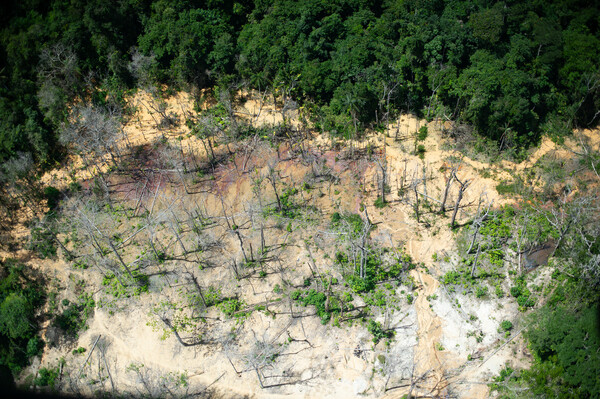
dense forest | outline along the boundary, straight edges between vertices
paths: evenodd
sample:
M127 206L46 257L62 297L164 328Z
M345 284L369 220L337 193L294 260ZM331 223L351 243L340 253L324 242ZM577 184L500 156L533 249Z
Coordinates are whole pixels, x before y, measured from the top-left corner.
M67 103L89 95L119 103L126 91L153 80L179 88L220 86L284 92L308 109L323 129L347 136L380 124L399 111L415 112L428 118L443 118L466 122L501 150L516 152L538 141L542 132L561 136L576 126L593 126L597 121L600 102L597 59L600 55L598 3L586 1L473 2L469 1L247 1L170 1L11 1L2 5L1 64L1 159L5 160L19 152L31 152L40 164L61 157L55 130L65 120Z
M488 296L488 287L526 313L522 329L533 357L531 368L516 371L507 366L489 387L505 397L597 397L600 393L600 315L596 310L600 288L600 243L598 215L599 152L573 131L595 128L600 122L600 4L596 1L489 1L253 0L119 0L11 0L0 7L0 230L11 232L25 209L30 213L28 250L43 259L63 258L76 269L86 269L94 262L103 265L103 284L114 288L116 297L133 297L149 290L139 257L132 261L122 238L138 228L120 221L145 217L141 231L169 224L178 244L160 244L160 234L150 236L147 251L161 274L166 262L204 262L188 247L214 225L239 241L244 267L261 266L260 278L270 275L263 231L265 220L235 224L233 207L227 212L222 192L217 208L220 218L183 206L163 221L150 220L162 179L153 193L156 176L145 180L151 208L140 195L133 210L119 204L113 188L120 177L131 172L131 164L157 156L151 168L170 171L190 196L190 185L220 180L217 170L228 162L238 171L232 144L239 154L261 137L276 151L277 165L267 165L263 176L257 170L251 184L265 217L278 217L279 228L291 234L313 209L299 205L318 184L336 184L337 178L303 144L306 132L291 134L288 114L294 112L307 131L318 132L350 148L373 133L383 133L402 115L459 126L448 133L450 139L468 138L470 150L488 155L487 162L524 161L545 136L560 144L569 139L579 143L568 166L543 159L528 171L496 186L497 193L511 195L516 204L497 207L480 199L468 221L454 223L464 194L473 180L460 177L460 162L448 161L438 171L446 174L438 200L427 196L427 164L415 168L412 184L405 174L392 196L391 165L370 143L363 150L376 171L376 209L387 207L386 195L406 205L425 230L438 223L425 214L453 213L450 228L463 253L456 269L436 276L451 291L464 289L478 298ZM83 329L96 303L83 289L75 302L57 302L42 274L27 269L21 261L10 259L2 262L0 290L0 377L17 377L44 348L40 326L44 321L73 336ZM305 307L314 306L323 324L336 323L355 310L350 292L375 309L377 288L394 280L404 288L415 265L409 257L397 254L389 267L390 249L376 250L366 244L373 228L369 215L346 214L341 210L326 218L329 230L350 237L343 245L354 250L331 254L331 262L345 271L363 250L358 273L341 274L349 293L332 293L335 278L311 271L314 282L283 294ZM158 130L183 125L204 145L206 165L200 167L192 149L185 158L183 144L170 144L164 135L149 149L127 144L127 156L120 152L115 133L136 111L129 100L142 91L157 101L146 108L162 120L155 122ZM234 103L248 93L279 107L282 124L263 131L235 119ZM201 285L186 268L190 283L200 290L203 323L217 309L230 318L246 318L244 302ZM522 268L521 255L549 242L553 245L551 283L537 290ZM80 156L89 180L72 181L66 190L40 183L42 174L63 167L73 153ZM285 145L311 167L313 179L297 187L277 168ZM179 92L189 93L194 111L168 113L166 99ZM395 333L359 312L375 343L392 340ZM425 159L426 125L416 128L413 154ZM53 385L59 374L59 369L43 368L35 380L38 386ZM506 286L496 268L507 262L516 253L518 268L506 273L512 285ZM154 322L186 346L190 346L167 318ZM513 325L506 320L498 329L509 338ZM218 244L199 244L198 253L210 253ZM265 192L276 195L271 208L263 204ZM17 241L7 240L1 246L17 253ZM95 206L78 197L90 192ZM456 204L447 204L455 186ZM243 171L253 158L244 154ZM239 281L237 260L232 268Z

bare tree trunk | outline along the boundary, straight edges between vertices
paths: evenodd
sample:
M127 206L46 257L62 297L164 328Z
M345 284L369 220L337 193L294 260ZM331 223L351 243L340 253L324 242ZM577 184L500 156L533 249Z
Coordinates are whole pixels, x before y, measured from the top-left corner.
M464 183L460 181L456 175L457 174L454 174L455 178L460 185L459 190L458 196L455 204L451 222L451 228L453 229L455 228L455 224L456 218L460 204L461 200L462 202L463 195L466 190L470 184L470 180L466 180Z
M420 222L420 213L419 209L420 203L418 189L417 191L418 184L418 180L417 180L412 183L413 192L414 190L415 198L414 209L417 222Z
M474 275L478 260L480 254L481 244L479 244L478 247L477 253L475 259L473 263L473 266L471 270L471 277L474 277Z
M444 212L445 214L445 205L448 197L449 191L454 179L454 171L452 171L452 172L446 181L446 184L443 197L441 203L439 212L443 214Z

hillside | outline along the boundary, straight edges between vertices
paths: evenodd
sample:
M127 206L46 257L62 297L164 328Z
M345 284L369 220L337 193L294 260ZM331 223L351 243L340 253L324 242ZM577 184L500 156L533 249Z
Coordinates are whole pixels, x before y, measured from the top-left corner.
M371 133L361 142L339 142L310 128L295 111L283 119L281 108L250 94L194 112L191 98L184 93L164 98L161 108L143 91L127 101L133 108L110 147L110 155L72 157L42 178L41 185L58 188L60 201L37 227L54 235L34 233L25 227L15 231L21 250L2 254L3 259L13 258L46 276L49 302L43 312L53 314L42 328L45 347L42 357L21 373L19 383L26 387L49 384L59 391L89 395L100 392L153 396L260 397L398 397L408 395L486 397L489 383L503 370L529 367L533 358L521 334L529 323L524 316L547 301L560 284L556 279L558 257L547 267L543 247L558 248L557 238L545 219L551 215L550 202L539 202L540 195L556 195L569 203L597 189L598 179L592 170L584 173L573 154L599 147L599 131L582 131L560 146L547 139L520 164L471 158L452 133L458 127L405 114L381 133ZM554 186L547 175L558 162L576 181L575 191L564 192L571 179L558 179ZM450 182L444 212L439 212L446 184ZM94 120L84 115L71 126L82 126ZM41 370L53 371L49 381L40 381ZM528 292L526 300L514 294L515 286ZM519 194L499 194L504 186ZM526 229L539 229L535 234L524 235ZM513 188L521 178L526 187ZM522 199L527 192L531 209ZM450 225L457 206L455 226Z
M597 1L283 0L10 0L0 3L0 387L58 395L137 397L476 398L600 398L600 65L600 5Z

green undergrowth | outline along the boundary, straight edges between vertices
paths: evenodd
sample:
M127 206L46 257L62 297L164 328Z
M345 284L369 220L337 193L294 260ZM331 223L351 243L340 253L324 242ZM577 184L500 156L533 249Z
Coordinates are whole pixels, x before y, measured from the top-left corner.
M295 290L290 295L291 299L297 301L304 307L311 305L315 307L318 316L321 320L321 324L327 324L332 318L334 321L334 325L339 326L340 318L344 313L354 311L354 306L352 303L353 299L352 295L348 292L326 294L313 289L307 290Z
M46 294L44 288L44 280L40 279L31 275L29 270L23 265L14 260L10 259L0 263L0 366L7 367L14 375L20 371L29 364L31 358L41 353L45 343L38 334L40 329L37 315L46 301Z
M54 319L53 324L58 327L70 336L77 336L79 331L87 329L87 321L92 314L95 308L95 302L91 295L84 293L78 297L77 302L71 302L66 299L62 301L63 309L61 313Z
M113 296L116 298L126 297L127 298L140 295L147 292L149 288L149 277L138 270L132 270L133 281L129 274L123 273L118 279L114 273L108 273L103 277L102 284L106 288L105 290L106 294Z
M459 239L459 247L464 254L454 269L446 272L440 279L450 292L459 292L463 294L472 294L479 298L501 298L507 296L514 299L522 312L535 306L539 296L543 296L542 292L534 293L527 281L529 275L523 273L523 267L517 264L519 249L533 248L557 237L557 233L543 213L535 211L530 205L521 203L517 206L504 206L491 212L482 222L477 234L475 244L471 245L476 229L476 224L472 223ZM508 286L508 294L503 287ZM472 252L466 253L470 246Z
M406 277L406 273L416 267L409 255L401 250L392 261L385 261L381 254L370 248L367 257L364 267L364 278L360 277L360 266L354 264L354 260L350 259L347 252L338 251L334 258L334 262L343 270L353 270L344 276L346 283L353 292L358 293L367 293L373 291L377 285L388 281L403 282Z

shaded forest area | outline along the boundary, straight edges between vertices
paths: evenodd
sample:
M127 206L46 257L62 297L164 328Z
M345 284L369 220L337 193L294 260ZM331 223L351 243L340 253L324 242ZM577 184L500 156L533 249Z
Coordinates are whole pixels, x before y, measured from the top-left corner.
M230 89L250 88L280 96L284 94L311 111L311 117L322 129L348 137L390 120L391 114L401 111L468 123L493 146L516 153L537 141L543 132L561 136L577 126L588 127L598 122L597 108L600 103L598 60L600 53L597 1L518 1L496 2L480 1L269 1L121 1L112 2L92 1L10 1L2 5L2 32L0 38L0 124L0 160L5 160L20 152L31 152L39 163L50 165L62 153L57 141L56 128L65 121L67 105L77 99L92 97L98 102L121 103L127 90L158 81L175 88L226 87Z
M263 234L263 221L250 216L238 226L220 196L211 215L183 207L162 220L141 212L143 195L133 204L121 204L114 191L120 173L136 171L144 156L159 154L152 170L186 192L220 183L216 170L225 165L243 176L254 149L280 161L280 145L311 168L314 182L286 181L277 165L267 165L252 187L261 206L259 214L285 234L306 229L299 221L319 207L309 207L304 193L328 191L339 177L315 169L325 157L304 146L313 131L338 139L361 139L367 132L383 131L402 114L414 114L428 121L451 121L462 128L449 131L452 140L472 129L475 150L520 161L543 136L578 142L568 174L562 165L543 158L530 169L497 186L497 193L513 197L516 205L492 209L492 202L455 224L462 195L470 183L457 173L460 164L428 174L448 173L442 200L428 198L426 164L420 180L417 168L410 187L404 181L392 195L385 149L366 147L362 153L348 140L352 160L364 156L377 169L376 208L383 209L392 201L412 207L418 226L444 225L447 212L452 214L449 231L471 244L461 249L458 264L434 259L450 269L439 279L449 291L484 298L516 302L521 313L533 309L523 328L534 359L530 370L504 369L491 387L507 397L537 396L594 397L599 394L598 294L600 285L600 244L598 218L599 152L582 136L571 136L574 129L595 127L600 119L600 7L596 1L554 1L298 1L29 1L4 2L0 12L0 171L0 229L9 232L22 209L40 218L29 223L29 249L41 259L62 257L74 269L103 271L102 285L113 289L114 298L144 295L150 285L143 267L180 270L179 263L216 249L200 234L214 224L221 228L218 244L227 233L242 253L228 260L236 279L273 276ZM337 213L314 216L332 231L350 237L332 257L345 288L317 272L300 287L277 285L271 291L316 312L323 325L354 317L353 294L379 310L375 294L385 283L394 288L410 286L404 306L412 305L411 260L368 247L371 222L368 215ZM59 301L44 289L45 280L16 260L7 260L0 269L0 374L17 375L45 350L39 327L45 321L69 336L84 328L96 305L82 287L76 301ZM150 147L128 145L121 155L117 131L136 112L128 100L139 90L149 94L145 106L161 132L184 124L206 149L206 162L184 154L183 144L169 143L165 135ZM249 311L243 305L243 290L225 293L196 279L202 268L185 281L199 293L194 306L205 316L219 314L242 319L259 308L270 315L269 302ZM234 109L241 92L272 102L281 114L281 125L258 129L241 121ZM80 156L89 180L74 179L64 191L39 183L42 173L60 166L71 152ZM547 242L552 243L551 281L543 289L529 277L521 256ZM169 324L179 308L156 307L155 324L187 346L186 334L199 339L191 323ZM168 111L166 98L180 90L192 94L194 112L182 111L184 119ZM142 254L125 252L126 228L149 235ZM393 340L394 333L373 318L366 325L375 345ZM63 367L42 369L34 385L52 387ZM421 126L415 140L415 151L424 162L427 126ZM292 110L302 119L302 134L294 136L289 128ZM498 331L510 337L513 323L505 319ZM237 264L253 271L240 278ZM68 210L68 196L82 200ZM125 226L120 217L140 223ZM153 227L166 230L157 239ZM508 267L505 280L499 266ZM165 200L164 209L176 209ZM251 365L257 373L264 365Z

